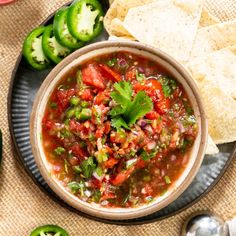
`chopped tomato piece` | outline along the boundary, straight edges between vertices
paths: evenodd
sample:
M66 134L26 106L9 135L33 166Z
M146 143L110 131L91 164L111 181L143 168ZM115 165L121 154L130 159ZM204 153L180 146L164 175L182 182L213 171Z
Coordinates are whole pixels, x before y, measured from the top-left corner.
M169 98L165 98L160 101L156 102L154 106L156 111L157 111L161 114L164 114L169 110L170 106L170 100Z
M106 86L104 80L97 64L89 64L84 68L82 70L82 78L83 82L87 85L93 86L98 89L100 90L104 90Z
M104 194L100 199L100 201L103 201L108 199L112 199L116 198L116 195L114 193L108 192L104 192Z
M103 126L101 128L100 126L97 130L96 129L95 136L97 139L102 137L104 133L105 129L105 127Z
M101 70L102 75L103 77L113 81L114 82L118 82L122 80L122 79L121 75L117 72L111 69L111 68L104 64L99 64L99 66Z
M148 113L144 116L148 119L153 120L157 119L160 115L156 112L156 111L152 111Z
M113 168L115 164L116 165L119 161L119 160L115 158L112 157L110 158L106 161L104 163L105 168Z
M83 130L84 127L82 123L81 125L78 121L77 123L74 119L71 119L69 123L70 132L71 131L77 133Z
M146 161L144 161L144 160L140 158L140 160L139 158L136 164L137 168L144 168L146 165Z
M105 131L104 129L105 134L108 134L110 131L111 127L111 124L108 120L105 124Z
M91 101L95 98L94 97L93 93L91 89L86 89L82 90L79 94L80 98L86 101Z
M107 102L108 100L109 102L109 93L103 92L99 92L95 98L94 104L97 105L103 104Z
M121 173L118 173L116 177L110 181L113 185L118 186L122 184L122 183L128 179L135 169L135 166L133 166L128 169L128 170L120 172Z
M82 158L87 156L87 152L82 148L80 144L76 143L78 144L74 144L71 148L72 153L77 157L82 157Z
M125 75L125 79L129 81L135 80L136 78L137 69L135 68L131 68L131 69L127 71Z
M75 90L73 87L72 89L66 90L58 90L57 93L57 97L59 105L62 109L68 108L67 107L69 104L70 99L73 95L74 97L75 91Z

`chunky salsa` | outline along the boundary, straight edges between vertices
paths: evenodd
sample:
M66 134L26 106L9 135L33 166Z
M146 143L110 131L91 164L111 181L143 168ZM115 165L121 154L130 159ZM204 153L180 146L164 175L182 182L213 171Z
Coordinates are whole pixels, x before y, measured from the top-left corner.
M155 62L143 57L127 52L118 52L94 58L73 70L64 78L60 82L53 92L49 99L42 122L42 140L45 153L48 161L52 166L51 174L55 176L70 192L86 202L94 202L106 207L133 207L148 203L158 196L162 196L179 177L188 163L190 151L197 134L197 124L191 104L182 86Z

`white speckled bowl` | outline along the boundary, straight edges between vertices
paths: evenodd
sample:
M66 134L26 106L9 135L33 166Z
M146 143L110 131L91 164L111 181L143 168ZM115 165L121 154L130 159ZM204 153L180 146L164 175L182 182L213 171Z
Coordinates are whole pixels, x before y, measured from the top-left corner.
M35 160L42 175L47 183L60 198L73 207L85 213L102 218L116 220L121 220L137 218L148 215L161 209L171 203L183 193L190 184L196 175L201 164L204 156L207 140L207 123L205 114L199 92L194 82L191 77L183 67L172 58L161 51L137 42L113 41L114 42L105 41L107 42L96 43L78 50L73 53L65 59L52 70L41 86L37 94L33 107L31 116L30 129L32 149ZM134 53L145 57L155 61L163 67L170 74L181 83L186 91L194 109L194 112L197 118L199 129L198 135L193 146L188 164L186 168L178 180L172 186L165 195L159 197L150 203L136 208L105 208L93 203L87 203L81 200L72 194L63 187L56 178L50 175L51 165L47 162L40 137L42 126L42 119L47 102L49 97L57 84L64 75L74 67L76 67L86 61L97 56L116 51L125 51Z

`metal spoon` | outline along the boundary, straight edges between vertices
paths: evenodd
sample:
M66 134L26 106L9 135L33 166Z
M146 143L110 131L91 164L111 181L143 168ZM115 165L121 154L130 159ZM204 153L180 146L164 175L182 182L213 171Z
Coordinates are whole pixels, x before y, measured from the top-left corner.
M194 214L190 216L188 220L183 224L182 229L182 236L229 236L229 232L228 227L221 218L207 211L202 211L200 212L194 213Z

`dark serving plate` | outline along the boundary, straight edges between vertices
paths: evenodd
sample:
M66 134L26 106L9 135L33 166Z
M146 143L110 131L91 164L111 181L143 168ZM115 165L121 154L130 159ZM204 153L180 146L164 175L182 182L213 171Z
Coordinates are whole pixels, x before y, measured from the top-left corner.
M14 146L17 153L17 159L24 167L27 173L41 190L61 205L88 218L107 223L124 225L149 223L158 220L172 216L191 206L207 194L220 179L235 155L236 151L236 147L235 142L219 146L220 152L216 155L212 156L206 155L199 171L194 180L188 188L178 199L168 206L161 210L145 217L129 220L116 221L112 220L106 220L87 215L75 209L68 205L53 192L45 182L38 169L31 151L29 123L30 115L34 98L40 86L45 78L52 68L41 72L32 70L28 67L20 54L14 69L12 75L8 98L8 114L9 126ZM95 41L95 42L107 40L108 36L104 29L104 32ZM53 15L46 20L43 24L47 24L52 22ZM107 9L108 5L107 1L104 1L103 5L105 10Z

